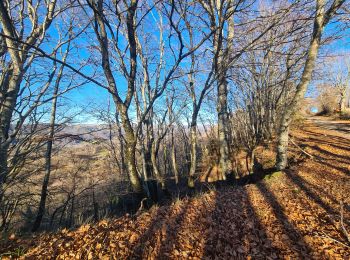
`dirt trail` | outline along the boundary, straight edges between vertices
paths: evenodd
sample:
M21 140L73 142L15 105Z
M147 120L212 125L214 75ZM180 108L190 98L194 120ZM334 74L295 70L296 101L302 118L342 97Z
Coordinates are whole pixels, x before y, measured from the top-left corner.
M284 173L280 172L267 176L260 182L244 186L223 188L198 195L194 197L176 201L170 205L154 208L137 216L125 216L118 219L104 220L96 224L86 225L75 231L64 231L53 234L43 234L35 238L16 242L28 250L24 258L33 259L65 258L92 259L253 259L350 259L350 245L347 241L340 222L340 201L345 205L343 213L345 230L350 231L350 197L350 140L338 129L328 129L328 122L319 127L321 120L315 121L309 120L303 128L292 132L293 140L298 146L291 147L290 156L294 162L291 168ZM300 147L313 157L312 159L300 151Z
M308 120L319 127L327 130L331 130L339 132L343 137L350 139L350 125L349 121L343 120L332 120L331 118L325 117L313 116L315 117L310 117Z

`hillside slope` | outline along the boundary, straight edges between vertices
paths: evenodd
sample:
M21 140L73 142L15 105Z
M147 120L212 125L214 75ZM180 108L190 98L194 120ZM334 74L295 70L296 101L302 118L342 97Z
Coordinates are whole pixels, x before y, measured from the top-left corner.
M56 258L99 259L127 259L212 259L216 257L220 259L262 258L275 259L286 257L297 259L315 258L320 259L338 258L342 259L350 257L350 248L343 228L350 233L350 198L350 139L342 133L317 126L308 122L303 129L293 132L293 151L294 165L284 173L274 173L258 183L244 186L223 188L182 200L175 201L171 205L153 208L136 216L126 216L118 219L104 220L96 224L86 225L74 231L63 230L54 234L43 234L32 239L14 242L26 249L25 259ZM342 201L343 203L343 226L340 217Z

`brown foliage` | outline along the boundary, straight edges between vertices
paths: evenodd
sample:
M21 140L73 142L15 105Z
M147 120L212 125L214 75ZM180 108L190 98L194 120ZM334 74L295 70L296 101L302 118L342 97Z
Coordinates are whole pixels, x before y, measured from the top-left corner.
M274 173L256 184L252 184L241 187L230 187L201 194L195 197L177 201L167 206L155 207L136 216L127 215L121 218L101 221L94 225L85 225L74 231L64 230L54 234L43 234L33 238L24 239L14 238L10 243L12 248L21 245L27 249L27 253L22 257L30 259L45 258L57 258L110 259L142 258L147 259L207 259L258 258L277 259L281 258L306 259L314 258L321 259L342 259L350 257L348 243L341 229L340 216L340 201L344 203L344 227L349 231L349 198L345 195L350 194L349 176L350 140L338 132L324 129L308 124L303 130L293 131L293 139L315 157L314 161L308 158L296 148L290 152L297 163L284 173ZM0 250L5 252L6 248Z

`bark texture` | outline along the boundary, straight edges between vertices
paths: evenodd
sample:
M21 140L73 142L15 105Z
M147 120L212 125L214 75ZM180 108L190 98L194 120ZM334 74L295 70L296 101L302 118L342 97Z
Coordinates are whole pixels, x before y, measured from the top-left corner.
M301 102L303 99L308 86L311 80L312 74L314 70L322 35L324 28L335 13L346 0L335 0L326 12L325 9L325 0L316 0L316 16L314 22L313 32L310 43L308 52L301 79L296 88L296 92L290 104L285 109L282 115L278 132L277 156L276 159L276 170L284 170L288 165L288 158L289 128L293 117L300 107Z

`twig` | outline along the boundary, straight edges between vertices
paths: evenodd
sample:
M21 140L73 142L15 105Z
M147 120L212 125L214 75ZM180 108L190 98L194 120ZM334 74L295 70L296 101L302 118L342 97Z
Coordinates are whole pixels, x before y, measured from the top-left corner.
M350 236L344 225L344 208L343 201L341 201L340 204L340 223L342 230L348 241L350 244Z
M308 153L304 150L298 145L292 140L294 139L290 139L290 142L295 146L302 152L306 155L310 157L312 159L314 159L314 156Z
M336 242L348 248L350 248L350 246L342 242L331 237L322 231L323 235L324 236L318 235L317 236L319 237L328 239L334 241L332 242Z

